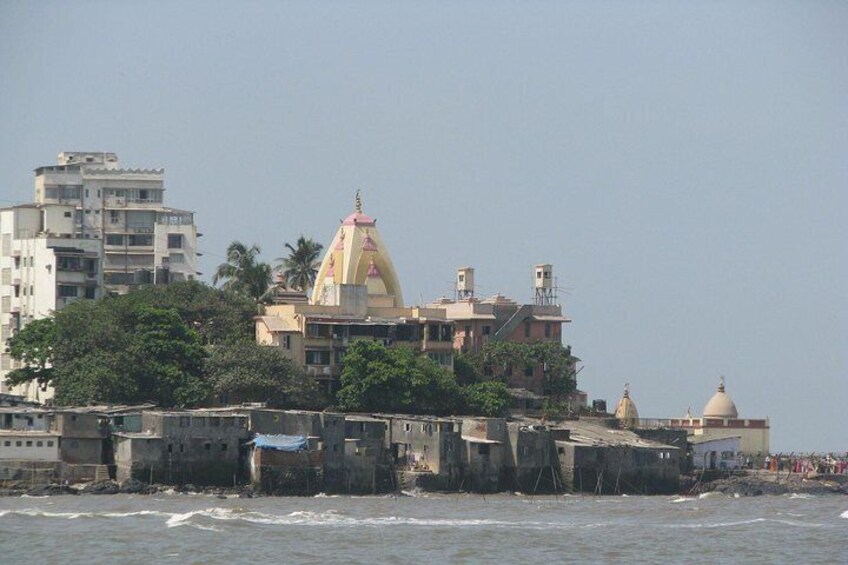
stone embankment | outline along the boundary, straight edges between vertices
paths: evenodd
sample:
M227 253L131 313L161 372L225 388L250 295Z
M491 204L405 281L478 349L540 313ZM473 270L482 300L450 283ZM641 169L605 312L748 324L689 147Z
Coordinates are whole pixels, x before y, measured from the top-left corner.
M812 474L808 476L797 474L779 473L764 471L750 471L742 475L734 475L707 481L699 481L697 477L691 477L683 483L683 491L687 494L701 494L711 492L743 496L798 494L818 495L835 494L848 495L848 475L818 475Z
M34 485L12 484L0 488L0 496L21 496L86 495L137 494L154 494L160 492L188 493L214 495L222 497L237 496L241 498L251 498L256 495L250 486L238 486L233 488L211 487L201 487L193 485L182 485L176 486L149 484L133 479L129 479L120 484L111 480L100 481L70 486L61 484L40 484Z

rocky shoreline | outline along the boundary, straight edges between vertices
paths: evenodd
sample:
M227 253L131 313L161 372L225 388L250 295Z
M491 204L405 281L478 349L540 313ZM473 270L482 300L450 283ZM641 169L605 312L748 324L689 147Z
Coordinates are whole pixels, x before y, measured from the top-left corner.
M149 495L159 493L198 494L213 495L225 498L231 497L250 498L257 496L252 487L248 485L238 486L230 488L220 487L202 487L189 484L185 485L171 485L147 484L134 479L130 479L121 483L111 480L100 481L74 485L55 484L17 485L8 485L0 488L0 496L24 496L37 497L61 495L97 495L134 494Z
M709 481L697 476L685 476L681 478L680 495L697 495L712 493L747 497L752 496L798 494L815 495L848 495L848 475L826 475L804 476L796 474L781 474L765 472L749 472L745 474L715 478ZM109 480L74 485L54 484L7 484L0 488L0 496L24 496L37 497L61 495L97 495L130 494L152 495L158 493L187 494L198 494L228 498L251 498L262 496L249 485L230 487L206 487L191 485L173 485L149 484L133 479L121 483Z
M749 496L797 494L817 495L848 495L848 475L816 475L784 474L768 472L749 472L743 475L735 475L707 481L698 481L697 477L688 477L681 483L683 493L691 495L697 495L714 492L728 495Z

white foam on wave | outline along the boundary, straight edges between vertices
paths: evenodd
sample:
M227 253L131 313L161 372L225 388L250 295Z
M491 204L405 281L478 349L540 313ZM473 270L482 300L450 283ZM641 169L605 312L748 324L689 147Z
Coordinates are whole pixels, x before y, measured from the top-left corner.
M0 517L11 516L39 517L50 518L72 519L85 518L122 518L140 516L171 517L171 513L149 510L130 512L50 512L37 509L22 509L20 510L8 510L0 511Z
M840 514L840 518L848 519L848 509Z
M802 493L792 493L789 495L789 499L812 499L816 498L816 497L810 494Z
M817 528L822 526L822 524L779 519L755 518L754 519L706 524L701 523L693 524L673 524L668 526L672 528L698 529L703 528L709 529L716 528L725 528L741 526L762 523L775 523L794 527L811 528Z
M695 501L697 500L697 498L691 497L678 497L674 499L669 502L673 504L679 503L683 503Z
M210 521L243 522L266 525L351 527L364 526L376 527L399 526L468 528L485 527L505 527L540 528L544 529L574 527L574 524L539 522L515 522L487 519L461 519L419 518L399 516L387 516L367 518L360 518L341 514L332 509L321 512L307 511L296 511L283 515L275 515L235 508L223 508L218 507L172 515L165 524L169 527L208 525Z

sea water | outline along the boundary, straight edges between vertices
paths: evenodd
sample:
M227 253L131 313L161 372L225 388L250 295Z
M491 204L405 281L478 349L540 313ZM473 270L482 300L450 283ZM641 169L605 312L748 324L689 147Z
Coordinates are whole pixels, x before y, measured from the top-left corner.
M323 496L312 498L220 498L216 496L162 493L154 495L23 497L0 498L0 563L429 563L550 563L573 562L683 563L848 563L848 497L795 495L744 498L714 494L697 497L465 495L419 495L371 497Z

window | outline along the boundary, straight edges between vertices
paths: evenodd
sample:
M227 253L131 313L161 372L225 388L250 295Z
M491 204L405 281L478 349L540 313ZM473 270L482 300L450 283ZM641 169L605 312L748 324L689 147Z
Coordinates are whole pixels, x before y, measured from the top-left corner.
M22 441L16 441L16 447L21 447L22 445Z
M85 288L85 298L88 299L95 299L96 297L96 288L94 287L89 287Z
M469 337L471 334L471 325L465 325L464 328L464 332L466 337Z
M36 447L43 447L43 441L37 441L36 443Z
M532 377L534 374L534 366L529 364L525 366L525 370L524 373L526 377Z
M76 297L78 292L78 287L74 286L66 285L58 285L58 296L63 298L68 297Z
M180 416L179 419L179 427L190 427L191 419L189 416Z
M486 336L490 335L491 331L491 326L487 325L484 325L482 328L482 333L485 337Z
M305 352L306 362L307 365L330 365L330 351L326 350L308 350Z
M405 423L405 430L406 432L410 432L411 430L411 424L407 423L406 425Z
M179 446L180 453L183 453L184 451L184 444L181 443Z
M10 447L11 445L11 441L7 440L5 440L4 443L4 447Z
M478 454L481 455L489 455L490 453L490 446L487 444L478 444Z
M50 440L47 441L47 446L49 447L53 447L54 445L54 441Z
M524 336L525 338L529 338L531 334L531 326L529 322L525 322L524 325Z
M167 452L170 453L174 452L173 451L173 446L172 444L168 444L167 448Z
M289 335L285 335L283 336L282 337L282 344L281 344L284 349L289 350L291 349L291 336Z
M26 441L26 447L32 447L33 443L30 439L29 441Z
M222 452L227 451L228 446L227 445L226 443L222 443L221 446L221 450Z
M107 234L105 240L106 245L124 246L124 236L119 234Z
M183 234L168 234L168 249L183 249Z
M73 217L72 216L72 212L68 211L64 212L64 217L69 218Z
M207 451L211 451L211 444L210 442L206 442L205 444L204 442L204 449Z
M547 322L545 324L545 337L550 339L552 331L551 327L551 323Z
M153 235L149 234L132 234L128 236L128 246L153 246Z
M120 221L120 212L116 210L110 210L110 223L114 224L118 224Z

